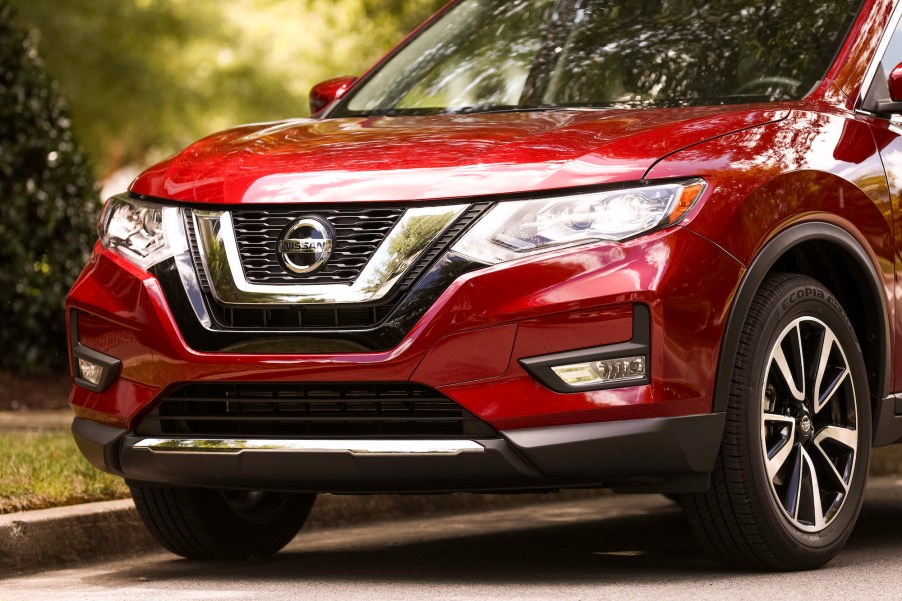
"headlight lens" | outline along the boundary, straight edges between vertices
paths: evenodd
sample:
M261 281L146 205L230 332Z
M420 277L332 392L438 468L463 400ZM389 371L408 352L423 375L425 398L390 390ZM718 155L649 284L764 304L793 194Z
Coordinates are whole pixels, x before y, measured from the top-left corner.
M556 249L600 240L621 241L647 231L679 221L702 194L705 184L702 179L623 190L600 192L544 199L500 202L454 245L453 250L483 263L493 264Z
M99 223L99 236L104 247L115 251L141 268L146 269L172 256L181 250L173 247L173 239L179 239L172 234L178 226L178 209L150 203L135 201L124 194L110 198L104 208Z

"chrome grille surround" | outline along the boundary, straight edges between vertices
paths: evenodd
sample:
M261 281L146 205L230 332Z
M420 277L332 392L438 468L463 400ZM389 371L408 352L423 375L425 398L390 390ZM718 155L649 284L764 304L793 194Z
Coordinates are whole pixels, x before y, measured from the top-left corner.
M375 302L387 296L417 261L467 209L470 205L456 204L407 208L387 233L353 281L345 283L271 283L261 284L248 281L243 267L232 211L186 210L186 218L196 238L196 250L199 254L199 271L209 287L209 293L220 303L227 306L315 304L341 304ZM316 213L297 207L297 217ZM306 282L303 276L293 276L295 282Z
M449 219L449 225L400 268L400 274L379 291L382 297L370 302L348 302L340 303L307 299L297 302L282 303L266 298L245 304L224 304L213 292L213 279L207 271L208 258L201 250L200 236L195 231L199 213L219 215L226 213L227 206L211 212L195 208L173 206L164 209L166 235L174 251L171 259L152 268L151 273L158 279L182 334L192 349L211 352L271 353L277 351L287 353L334 352L340 353L385 350L396 345L441 293L456 277L481 266L449 252L451 245L495 203L481 199L469 204L450 207L459 217ZM349 289L349 285L306 286L306 288ZM398 203L407 213L420 207L412 203ZM317 208L295 206L307 215ZM271 286L281 291L291 290L293 285ZM219 255L221 267L227 257L224 251ZM439 209L448 211L450 205L439 205ZM227 207L235 212L245 207ZM254 206L247 209L262 210L262 206Z

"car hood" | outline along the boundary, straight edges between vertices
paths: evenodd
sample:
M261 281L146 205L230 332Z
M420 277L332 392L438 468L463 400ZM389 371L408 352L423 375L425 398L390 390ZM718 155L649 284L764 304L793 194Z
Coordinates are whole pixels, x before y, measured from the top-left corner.
M641 179L654 162L675 151L717 136L777 120L789 113L784 107L768 105L634 110L566 110L465 115L348 118L319 120L303 119L239 127L205 138L140 175L130 189L137 194L196 203L325 203L356 201L429 200L558 189Z

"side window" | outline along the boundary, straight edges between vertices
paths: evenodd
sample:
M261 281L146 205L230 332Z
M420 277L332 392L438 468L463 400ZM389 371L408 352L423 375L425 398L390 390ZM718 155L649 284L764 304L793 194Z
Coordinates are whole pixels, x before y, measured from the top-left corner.
M902 63L902 19L900 19L892 36L883 57L881 61L881 65L884 77L882 78L885 80L895 67Z
M876 107L878 102L890 100L888 81L889 74L902 62L902 19L899 19L881 60L871 82L863 103L862 108L871 112L877 112ZM893 121L902 121L899 115L893 115Z

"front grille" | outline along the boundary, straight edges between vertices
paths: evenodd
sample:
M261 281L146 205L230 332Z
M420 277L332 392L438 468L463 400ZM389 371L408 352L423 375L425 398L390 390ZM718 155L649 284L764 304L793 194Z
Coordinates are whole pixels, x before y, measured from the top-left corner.
M227 330L330 330L363 329L372 327L382 322L391 314L400 298L451 245L453 241L492 205L488 202L479 202L471 205L409 269L390 296L377 303L366 305L337 305L322 304L247 306L229 306L221 303L213 296L209 278L201 259L197 237L192 219L185 219L189 246L199 283L212 317L218 329ZM261 221L292 220L300 215L302 211L268 207L263 209L233 211L232 216L237 231L239 222ZM396 214L395 220L404 212L404 207L373 209L357 206L304 212L303 215L342 215L341 222L350 215L369 214L368 228L388 213ZM303 278L303 283L318 283L311 275L289 275L277 262L275 250L266 253L267 261L276 266L288 277ZM371 258L371 252L360 259L355 257L353 263L362 265ZM335 243L349 249L351 242L338 239ZM319 277L333 263L331 258L322 271L312 275ZM263 283L279 282L269 279ZM329 280L333 283L344 280ZM239 248L242 243L239 235ZM272 243L275 249L275 237Z
M250 210L242 209L233 210L232 217L241 264L248 282L259 284L333 284L352 283L405 210L400 207L363 207L357 206L322 209L288 208L272 208ZM302 217L318 217L328 222L333 228L335 235L332 253L327 263L313 274L295 274L285 269L277 259L277 241L283 230Z
M313 438L489 438L498 436L492 428L437 391L420 384L404 383L210 383L183 385L163 399L142 420L136 430L137 435L152 436L267 437Z

